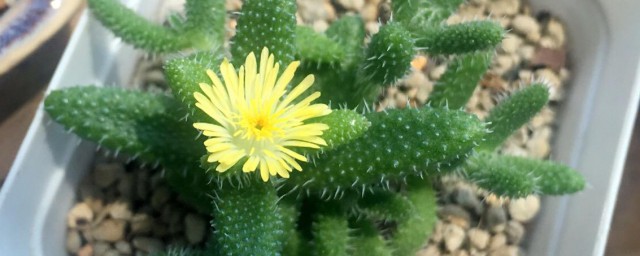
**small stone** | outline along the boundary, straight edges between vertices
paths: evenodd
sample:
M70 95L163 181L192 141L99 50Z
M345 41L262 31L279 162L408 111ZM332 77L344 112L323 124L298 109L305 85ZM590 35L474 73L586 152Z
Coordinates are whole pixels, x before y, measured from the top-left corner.
M124 241L119 241L117 242L116 242L114 246L115 246L116 250L122 254L127 254L127 255L132 253L132 249L130 244L128 242Z
M509 54L516 53L518 49L522 44L522 39L512 34L507 34L507 35L502 42L501 47L502 51Z
M520 7L520 0L497 0L495 1L489 1L488 4L488 12L493 14L493 15L498 17L506 15L510 16L513 15L517 14Z
M154 225L154 220L149 215L142 213L138 213L133 216L131 220L131 233L135 235L146 234L148 234L152 229Z
M121 254L118 250L114 249L110 249L108 250L103 254L101 255L106 256L120 256Z
M546 30L547 34L553 39L558 46L564 46L566 39L566 35L564 27L560 22L554 19L552 19L547 23Z
M378 13L378 8L376 5L372 4L368 4L364 6L365 7L361 10L360 14L362 18L365 22L376 21L377 23Z
M506 245L507 240L506 235L502 233L498 233L492 237L489 246L489 250L495 250L502 247Z
M315 32L322 33L328 29L329 25L326 20L317 20L313 22L312 28L313 28Z
M162 241L158 239L154 238L144 237L135 237L132 241L133 246L137 249L141 250L146 253L157 252L164 250L164 245Z
M484 218L486 226L490 229L494 229L497 225L505 224L507 220L507 217L504 209L500 206L490 206L486 211Z
M110 219L106 219L96 226L92 230L91 234L93 238L99 241L115 242L124 239L124 233L126 225L126 222L119 220Z
M148 200L149 194L150 193L149 188L150 187L148 182L149 180L150 174L149 176L149 171L145 169L141 169L143 170L136 170L137 177L136 178L136 193L137 199L144 200Z
M526 60L531 60L533 57L535 53L535 47L531 45L527 44L523 45L517 50L518 55L523 59Z
M77 253L80 249L82 245L82 239L78 231L74 230L69 230L67 231L66 242L66 248L68 252L73 253Z
M367 32L367 33L372 35L377 33L378 32L380 28L380 24L377 22L368 22L365 24L365 28Z
M93 173L93 181L97 186L101 188L105 188L111 185L123 174L124 174L125 170L123 165L119 163L100 163L95 166Z
M437 246L432 244L431 244L417 252L416 256L439 256L441 255L439 250Z
M338 4L339 4L343 7L348 10L358 11L362 9L364 7L365 1L363 0L337 0Z
M516 199L511 200L508 206L508 210L510 215L512 219L525 223L529 222L531 220L535 217L538 212L540 208L540 201L539 197L534 195L529 196L524 198Z
M109 243L99 241L93 244L94 252L95 255L104 255L105 253L111 249L111 247Z
M533 17L524 15L518 15L513 19L512 24L512 26L515 32L517 32L523 35L527 35L536 33L540 34L540 27L536 20Z
M157 69L155 70L150 70L146 72L145 71L144 77L145 83L158 85L159 84L166 84L166 80L162 71L162 70Z
M193 214L188 214L185 218L185 234L190 244L195 244L199 243L203 240L208 227L207 223L205 219L197 215Z
M503 246L501 247L496 249L489 254L489 256L519 256L519 248L516 246Z
M509 244L517 245L520 244L525 233L525 231L524 227L520 222L511 220L507 224L505 230L506 237Z
M473 228L468 231L468 234L469 240L472 246L478 249L485 249L488 244L490 238L490 234L486 231L478 228Z
M535 74L538 78L543 80L544 81L549 85L550 99L553 100L558 100L563 98L562 91L561 87L562 83L560 79L556 73L552 70L548 68L544 68L546 69L540 69L535 72Z
M550 68L554 71L560 71L561 68L565 66L566 62L566 58L567 52L563 49L555 49L543 47L540 47L536 49L533 57L530 62L530 65L535 66L541 66Z
M312 0L298 0L297 3L298 8L298 12L303 21L309 23L318 20L322 20L329 21L334 20L336 16L334 7L324 1Z
M441 220L437 220L433 232L430 237L429 239L434 242L436 243L440 243L442 240L444 236L444 224Z
M94 255L93 250L93 246L91 244L87 244L81 248L80 249L77 254L79 256L92 256Z
M171 196L171 192L168 188L163 186L155 190L151 198L151 205L154 209L158 210L162 209L162 206L167 203Z
M494 63L503 70L509 70L513 68L515 64L513 60L510 55L499 55L494 59Z
M126 173L128 174L123 175L121 179L119 181L117 187L118 191L122 197L128 200L132 200L134 195L135 189L135 178L134 174L130 173Z
M471 218L469 213L461 207L457 205L450 204L445 206L438 210L438 215L440 218L463 228L468 228L470 224L470 220Z
M122 201L117 201L107 206L109 210L108 211L110 216L115 219L126 220L127 220L131 219L132 215L133 215L130 208L130 204Z
M482 204L476 195L469 186L458 186L453 195L456 202L460 205L474 212L475 214L480 215L483 210Z
M534 136L531 140L527 141L526 146L526 147L530 154L532 158L543 159L545 158L549 155L551 151L551 147L549 141L542 138L539 138Z
M429 77L433 80L439 80L440 78L445 72L447 68L447 66L443 64L444 65L439 65L432 69L429 73Z
M87 227L92 222L94 215L93 211L91 209L88 204L84 203L78 203L70 210L67 216L67 226L70 228L76 228L83 229Z
M447 250L448 251L452 252L460 248L465 239L465 234L464 229L456 225L452 225L450 224L445 226L444 231L444 243Z
M455 251L451 253L451 256L469 256L469 253L465 250L457 250L459 251Z

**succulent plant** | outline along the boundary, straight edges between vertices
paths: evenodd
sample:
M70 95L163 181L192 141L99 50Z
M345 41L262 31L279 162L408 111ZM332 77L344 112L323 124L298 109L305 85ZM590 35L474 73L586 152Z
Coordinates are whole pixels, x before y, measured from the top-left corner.
M580 191L585 185L583 178L571 168L554 162L499 155L493 152L507 137L536 114L548 101L548 89L544 84L534 83L505 97L484 121L464 111L464 106L490 63L494 49L505 33L498 24L487 21L475 21L454 25L444 25L444 21L462 1L430 0L392 1L393 16L366 45L363 21L358 16L345 16L336 20L324 34L296 25L294 0L246 0L239 16L237 31L229 49L223 49L225 14L223 0L186 0L185 17L172 15L168 26L155 25L141 18L114 0L89 0L89 6L100 21L125 41L151 53L172 53L187 50L195 53L166 61L165 72L172 95L133 91L120 88L76 87L51 92L45 100L45 109L53 119L69 130L111 151L127 154L136 161L161 165L169 184L186 200L213 217L211 225L212 239L205 251L172 248L162 255L410 255L418 250L429 235L435 220L436 198L431 182L444 175L458 175L497 195L517 198L533 194L561 195ZM449 67L425 106L375 112L369 108L384 87L391 86L411 70L410 62L417 52L451 57ZM385 235L381 233L380 223L393 223Z

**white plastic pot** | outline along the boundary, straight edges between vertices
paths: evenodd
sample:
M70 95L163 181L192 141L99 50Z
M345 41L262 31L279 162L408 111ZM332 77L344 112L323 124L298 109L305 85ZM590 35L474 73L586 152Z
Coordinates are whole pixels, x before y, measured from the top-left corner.
M636 26L640 21L636 12L640 7L640 2L629 0L538 0L531 3L536 10L549 10L566 22L571 49L571 60L574 78L566 101L559 116L561 124L554 145L554 159L568 164L582 172L589 183L588 189L576 195L544 198L541 216L532 224L526 246L529 255L557 255L562 256L603 255L605 245L640 94L640 31ZM81 141L76 136L64 132L61 127L51 123L41 107L37 113L0 194L0 255L66 255L64 244L67 212L73 202L76 188L81 178L89 168L94 153L94 145ZM115 38L85 13L80 21L50 85L50 90L81 84L125 84L129 81L138 53ZM156 6L148 1L128 1L133 8ZM147 16L156 12L147 8L143 14Z

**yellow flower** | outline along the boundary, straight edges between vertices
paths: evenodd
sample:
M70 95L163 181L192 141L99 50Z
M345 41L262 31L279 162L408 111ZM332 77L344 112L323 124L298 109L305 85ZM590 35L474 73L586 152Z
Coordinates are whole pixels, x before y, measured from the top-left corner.
M254 172L258 167L263 181L267 181L272 176L288 177L293 168L302 171L297 161L307 162L306 157L294 151L294 148L318 148L327 144L320 136L330 127L321 123L304 123L307 119L327 115L332 111L326 104L310 104L320 96L320 92L315 92L300 101L293 102L313 84L315 76L309 75L288 93L286 89L300 63L297 61L290 63L278 79L279 64L275 63L274 56L269 54L268 48L264 48L261 53L259 68L254 53L249 54L237 73L233 66L225 59L219 67L223 81L211 70L206 71L213 85L201 83L200 87L203 93L197 92L193 94L197 101L196 106L213 119L211 123L194 123L195 128L202 131L205 136L209 137L204 143L209 154L207 162L218 162L217 171L224 172L239 162L243 163L242 172Z

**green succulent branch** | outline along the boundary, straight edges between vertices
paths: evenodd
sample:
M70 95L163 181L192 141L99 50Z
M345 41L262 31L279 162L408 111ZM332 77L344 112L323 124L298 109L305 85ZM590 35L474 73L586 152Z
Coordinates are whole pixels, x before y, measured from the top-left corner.
M500 196L515 198L525 197L532 194L547 195L561 195L573 193L580 191L585 188L585 180L579 173L566 166L549 161L538 160L511 156L504 156L486 153L481 153L470 158L466 165L463 168L463 176L483 188Z
M537 83L523 88L505 99L491 110L485 121L492 132L487 135L484 141L480 144L479 149L484 150L491 151L502 144L513 132L523 126L545 106L549 98L549 91L546 85Z
M351 232L348 225L348 220L346 214L343 212L338 211L334 209L330 209L329 211L325 211L318 213L314 220L312 228L313 236L313 247L314 251L313 255L322 256L346 256L349 248L350 234Z
M472 21L453 25L428 27L421 35L416 38L416 46L421 49L432 55L448 54L460 54L478 51L493 50L503 39L505 32L499 24L493 21Z
M420 35L425 27L431 27L439 25L455 12L463 0L396 0L391 2L392 6L393 14L394 19L402 24L416 35Z
M231 50L235 63L238 64L244 61L244 57L253 52L257 54L261 52L262 48L266 47L275 55L275 59L279 60L282 67L293 61L296 52L295 43L296 17L295 19L296 5L295 0L245 0L243 6L236 29L236 35Z
M192 38L184 36L180 32L173 29L154 24L140 16L116 0L89 0L88 4L94 15L105 27L107 27L115 34L126 42L134 46L148 51L154 53L161 53L174 52L193 47L193 43L200 43L189 40Z
M428 104L432 106L439 107L447 106L453 109L459 109L464 107L472 95L478 83L491 64L493 53L481 52L476 52L457 56L449 63L447 70L439 79L429 97Z
M305 165L303 172L290 178L285 182L291 187L306 190L322 196L340 197L345 190L365 191L379 184L387 185L390 180L401 180L410 176L439 175L464 161L485 134L485 127L476 117L457 110L424 108L420 109L391 110L387 112L371 113L366 116L372 124L364 135L313 160L313 164ZM410 154L405 153L412 149Z
M359 256L392 256L392 250L388 246L378 229L372 221L365 219L357 221L354 225L355 227L354 235L351 239L351 247L348 255Z
M397 229L395 234L390 242L393 249L393 254L398 256L407 255L414 255L423 245L425 241L424 238L430 235L437 220L436 215L437 204L436 199L436 193L429 182L425 180L413 180L409 182L406 194L406 198L413 204L414 208L406 208L406 210L411 212L407 218L398 219L397 224Z
M278 216L279 208L277 204L278 197L272 184L263 182L256 179L249 179L251 182L240 188L233 188L229 186L216 190L216 195L214 199L213 218L212 225L215 230L216 243L218 255L277 255L281 252L283 245L281 241L284 225L282 219Z
M187 0L184 5L186 16L186 20L184 23L184 30L188 33L193 33L203 38L199 39L210 44L210 49L213 49L223 45L225 37L225 27L226 17L225 0Z

